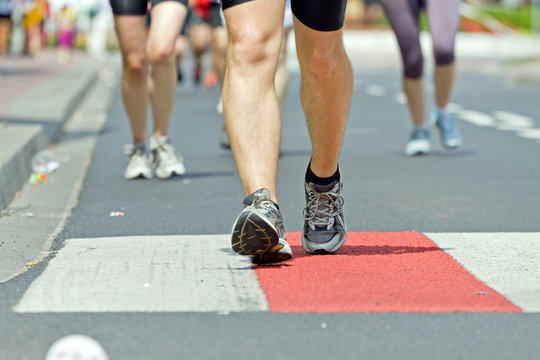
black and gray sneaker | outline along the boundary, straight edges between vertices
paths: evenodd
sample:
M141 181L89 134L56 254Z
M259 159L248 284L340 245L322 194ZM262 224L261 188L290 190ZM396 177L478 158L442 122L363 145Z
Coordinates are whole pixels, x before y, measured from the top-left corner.
M306 205L304 212L304 218L305 220L303 229L302 244L305 251L312 254L324 254L333 253L339 250L345 242L346 234L346 227L343 212L343 208L344 200L342 196L342 183L336 181L326 186L323 186L312 183L305 183Z
M234 251L241 255L249 255L253 264L262 264L275 263L288 260L292 258L292 251L286 240L286 235L283 224L283 219L276 204L271 201L271 196L269 190L262 188L245 198L243 202L245 207L236 220L233 226L231 243Z

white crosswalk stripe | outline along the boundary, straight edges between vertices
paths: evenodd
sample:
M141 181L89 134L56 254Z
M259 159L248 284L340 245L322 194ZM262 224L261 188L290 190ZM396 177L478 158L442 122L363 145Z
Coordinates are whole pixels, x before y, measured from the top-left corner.
M67 241L65 246L49 264L43 273L31 286L19 304L13 309L17 312L178 312L189 311L208 312L231 311L266 311L268 307L265 296L260 287L251 264L246 258L234 255L230 249L230 235L195 235L191 236L157 236L85 239L72 239Z

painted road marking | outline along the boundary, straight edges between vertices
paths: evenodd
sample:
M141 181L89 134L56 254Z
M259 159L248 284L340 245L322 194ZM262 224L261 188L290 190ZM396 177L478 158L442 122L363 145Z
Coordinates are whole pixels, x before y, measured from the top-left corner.
M498 291L515 304L519 306L526 312L540 312L540 233L428 233L426 235L453 257L479 279Z
M337 255L309 256L302 250L299 233L287 233L295 256L293 260L284 264L254 268L246 258L234 254L230 249L230 235L153 236L67 240L65 245L48 264L46 268L30 287L14 310L18 312L233 312L260 311L289 312L515 312L519 311L540 312L540 233L509 234L422 234L414 232L389 233L379 232L360 233L350 232L345 246Z
M370 95L371 96L383 96L387 94L386 88L380 85L375 84L371 84L367 86L366 86L365 90L366 94Z
M407 104L407 99L406 95L402 92L395 94L393 98L396 103L403 104Z
M187 311L208 312L231 311L267 311L266 298L260 287L250 262L246 258L238 256L230 250L230 235L203 235L199 236L159 236L83 239L71 239L50 262L44 272L31 286L14 310L21 313L34 312L182 312Z
M463 110L458 112L461 119L469 122L475 125L483 127L495 126L495 119L488 115L478 111L468 110Z
M529 117L509 112L503 111L494 111L494 117L502 123L497 124L497 128L503 130L522 130L533 127L534 123L533 120Z
M307 256L302 248L299 233L287 234L294 254L293 261L280 266L257 267L257 274L268 299L270 310L274 312L486 312L517 312L521 310L494 290L478 280L429 239L420 233L410 232L392 233L349 233L346 244L338 254L329 256Z
M527 129L529 130L525 130L518 132L518 135L524 138L536 140L540 140L540 129Z

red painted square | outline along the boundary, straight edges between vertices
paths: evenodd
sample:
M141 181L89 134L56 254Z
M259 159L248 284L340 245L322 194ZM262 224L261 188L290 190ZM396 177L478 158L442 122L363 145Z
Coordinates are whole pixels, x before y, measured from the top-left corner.
M256 272L269 302L270 310L274 312L361 312L521 312L520 308L477 279L429 239L420 233L412 232L389 233L383 232L355 233L351 232L347 237L345 245L336 255L307 255L301 246L300 233L287 233L288 240L293 250L294 258L287 263L257 267Z

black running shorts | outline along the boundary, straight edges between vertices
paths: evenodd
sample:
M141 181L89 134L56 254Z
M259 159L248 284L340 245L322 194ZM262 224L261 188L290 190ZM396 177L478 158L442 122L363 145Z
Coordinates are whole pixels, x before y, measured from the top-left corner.
M147 10L148 3L151 2L153 7L158 4L162 2L169 1L175 1L187 6L187 0L153 0L149 1L145 0L110 0L112 10L115 15L139 15L141 16L146 14Z
M291 5L293 13L297 19L307 26L315 30L322 31L333 31L341 29L343 26L345 15L347 0L291 0ZM224 10L230 7L244 3L251 0L222 0L222 6Z

